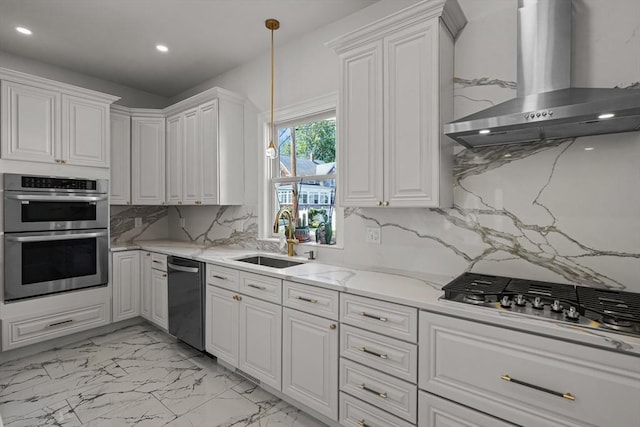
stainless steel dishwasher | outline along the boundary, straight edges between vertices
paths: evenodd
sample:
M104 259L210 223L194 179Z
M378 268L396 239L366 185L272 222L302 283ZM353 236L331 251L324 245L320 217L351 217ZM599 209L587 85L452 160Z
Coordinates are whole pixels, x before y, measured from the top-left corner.
M172 256L168 256L168 286L169 330L170 334L199 350L204 350L204 335L205 267L204 263L188 259Z

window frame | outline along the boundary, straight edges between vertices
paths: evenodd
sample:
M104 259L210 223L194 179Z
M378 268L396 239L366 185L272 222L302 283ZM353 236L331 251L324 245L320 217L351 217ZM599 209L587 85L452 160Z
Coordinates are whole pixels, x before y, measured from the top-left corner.
M272 184L281 181L291 182L293 178L276 178L275 171L279 170L279 158L271 159L265 156L264 152L269 143L270 127L270 112L262 112L259 117L262 144L257 152L260 157L259 164L262 168L261 179L261 190L259 196L259 212L261 213L259 223L259 240L278 241L278 237L272 233L273 223L273 214L276 208ZM330 94L274 110L274 122L276 128L305 121L321 120L330 117L337 117L337 103L338 97L336 92ZM342 248L344 231L343 223L344 215L344 210L338 206L338 196L339 168L336 147L336 175L313 175L314 179L336 179L336 194L334 204L335 226L335 245L320 245L314 242L300 243L304 245L311 245L332 248ZM297 182L304 181L305 177L294 178ZM339 133L336 128L336 138Z

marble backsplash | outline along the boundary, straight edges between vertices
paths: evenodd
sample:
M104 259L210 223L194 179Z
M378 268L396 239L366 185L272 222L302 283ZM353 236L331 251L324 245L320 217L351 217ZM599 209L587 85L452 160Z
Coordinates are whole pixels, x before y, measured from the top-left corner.
M168 226L168 208L165 206L110 206L110 240L111 244L124 244L129 243L135 240L144 240L165 239L169 237ZM135 227L135 218L140 218L142 222L140 227Z

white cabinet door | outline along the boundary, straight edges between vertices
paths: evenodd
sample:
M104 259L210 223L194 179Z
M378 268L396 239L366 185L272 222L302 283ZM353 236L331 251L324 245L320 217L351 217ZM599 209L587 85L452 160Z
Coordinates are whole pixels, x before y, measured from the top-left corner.
M200 136L199 119L199 114L198 109L192 109L183 113L184 129L184 133L183 146L182 150L184 158L182 163L183 169L182 178L183 176L182 191L184 204L201 204L202 188L203 156ZM206 162L208 168L215 169L215 163L210 163L208 158Z
M166 158L167 188L166 200L168 204L175 205L181 205L182 201L183 163L183 122L182 115L178 114L171 117L167 118L167 140L166 144L167 148Z
M240 296L239 329L240 340L239 345L239 356L238 367L268 385L281 391L281 360L282 350L281 346L282 330L282 306L245 296Z
M438 26L431 24L419 24L384 38L385 78L384 97L385 101L384 122L385 140L384 163L385 179L384 199L392 207L403 207L438 206L434 202L434 196L438 187L437 177L439 164L438 143L440 130L439 125L437 34Z
M338 341L339 331L337 327L337 322L287 308L283 308L283 319L282 392L287 395L326 416L337 421L338 417Z
M1 88L1 104L0 109L2 116L1 126L2 130L2 159L10 159L52 163L61 160L60 135L60 93L48 90L6 81L2 81Z
M141 277L141 292L140 315L144 318L151 321L152 317L152 260L150 252L141 252L141 259L142 268Z
M152 291L151 312L151 321L164 329L168 329L168 281L166 272L159 270L153 269L151 275L152 279L151 284Z
M215 287L207 284L206 294L205 313L205 346L207 352L230 364L236 368L238 365L238 358L239 326L238 319L239 309L238 294Z
M131 119L129 115L117 112L111 112L110 119L111 152L110 179L109 185L110 191L110 205L129 205L131 202Z
M203 204L218 204L219 198L219 159L218 146L219 142L218 137L218 103L216 99L199 107L201 147L202 153L202 159L205 159L205 165L201 171L202 192L201 199ZM236 158L235 162L244 162L244 156L240 158ZM227 182L228 186L235 185L231 182ZM244 171L244 166L240 170ZM231 165L226 166L231 168Z
M98 167L109 167L109 152L108 148L109 134L109 104L63 94L62 99L62 157L67 164Z
M132 119L132 204L137 205L163 205L165 200L165 118L134 117Z
M353 206L358 207L377 206L383 199L383 91L383 82L382 67L383 53L382 42L374 42L349 51L340 56L341 69L339 99L340 122L339 131L340 143L338 147L340 159L340 171L339 180L341 205L346 207Z
M112 252L112 276L113 298L113 321L115 322L140 315L140 252L137 251Z

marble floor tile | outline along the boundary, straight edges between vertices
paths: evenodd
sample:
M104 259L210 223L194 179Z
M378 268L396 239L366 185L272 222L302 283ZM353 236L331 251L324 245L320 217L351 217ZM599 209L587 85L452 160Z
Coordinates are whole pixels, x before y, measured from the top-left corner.
M149 324L139 324L31 356L0 364L0 410L6 427L55 425L69 427L79 426L102 427L134 426L141 427L224 426L243 427L282 426L316 427L324 425L217 363L216 359L199 352Z

